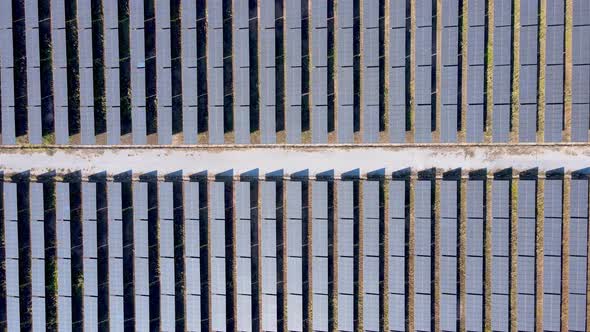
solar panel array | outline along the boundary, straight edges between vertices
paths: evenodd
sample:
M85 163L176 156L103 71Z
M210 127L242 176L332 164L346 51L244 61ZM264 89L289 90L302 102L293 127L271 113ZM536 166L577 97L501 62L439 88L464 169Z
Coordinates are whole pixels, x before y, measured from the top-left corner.
M432 141L432 116L434 111L433 98L433 86L435 86L435 82L433 82L435 67L433 56L436 52L435 47L436 43L435 34L433 28L433 16L435 16L436 1L426 0L416 2L415 6L416 10L415 56L415 94L414 98L415 104L415 112L414 116L415 126L415 134L414 141L420 143L427 143Z
M174 329L181 321L187 330L223 330L232 323L236 330L276 330L283 323L289 331L328 330L334 321L340 331L356 331L362 316L362 326L368 330L379 330L384 318L393 332L407 329L408 292L414 292L414 323L417 330L428 331L434 322L447 332L460 328L459 279L465 279L465 329L481 331L488 318L494 331L508 331L512 313L520 330L532 331L540 318L545 330L559 330L564 316L571 331L583 331L586 327L588 216L588 178L518 179L518 195L511 196L512 180L492 179L492 198L486 198L486 181L472 178L464 182L444 175L442 179L340 180L283 180L185 181L181 186L169 181L147 182L83 182L79 185L65 182L2 182L2 210L5 244L3 288L7 317L0 325L14 331L29 318L34 328L44 328L56 316L59 329L69 329L79 325L95 331L106 322L109 329L120 330L130 322L138 329ZM536 260L534 248L543 245L543 317L535 317ZM459 269L460 183L466 183L465 270ZM484 271L484 235L487 201L491 202L491 258L491 271ZM562 250L563 198L569 180L569 251ZM510 254L517 250L516 274L517 306L510 308ZM432 215L439 206L439 272L433 271L434 236ZM483 287L485 274L491 274L491 318L484 317ZM536 237L536 209L543 207L543 235ZM414 240L414 274L406 267L409 257L408 242ZM81 322L73 322L74 303L81 303L84 312ZM561 294L562 267L569 276L568 293ZM537 202L537 181L544 181L543 204ZM517 205L516 233L511 230L511 206ZM30 266L30 284L22 277L25 266ZM282 312L279 294L285 292L287 307ZM183 246L182 259L174 261L177 246ZM175 227L182 226L183 239L175 239ZM432 199L434 187L439 186L439 204ZM47 296L58 297L53 313ZM434 297L435 274L439 279L439 294ZM563 315L562 299L567 301L569 317ZM568 266L561 266L563 254L570 256ZM441 317L432 319L432 308L438 308ZM280 229L281 212L285 214L285 229ZM411 213L414 221L413 240L410 234ZM510 247L511 235L516 237L516 248ZM332 281L330 259L337 273ZM73 280L80 267L82 280ZM30 313L22 312L23 305L32 307ZM208 257L204 263L200 258L204 249ZM284 192L285 210L279 205ZM150 226L158 231L156 238L150 232ZM127 258L134 267L122 266ZM25 246L30 248L30 254L22 254ZM57 280L57 289L47 288ZM20 227L29 226L28 236ZM283 231L286 242L278 242ZM81 221L79 234L74 224ZM380 221L387 216L388 227ZM184 312L176 311L180 302ZM279 265L284 258L284 272Z
M590 32L590 2L582 0L573 0L573 6L572 49L572 87L571 96L572 100L571 137L572 141L588 142L588 132L590 121L590 43L587 37Z
M459 95L459 74L460 70L459 63L460 48L459 39L460 35L459 16L459 0L446 0L442 2L442 32L441 49L442 47L441 60L442 65L441 72L441 119L440 138L441 142L457 142L458 114L460 102Z
M312 0L309 2L310 10L310 43L309 50L311 54L310 69L311 103L311 115L312 143L327 143L328 131L328 52L328 33L327 10L326 2L319 0Z
M508 142L510 131L511 103L512 61L512 28L512 0L496 0L494 4L493 68L493 111L492 140L495 142Z
M493 180L492 185L492 223L491 227L492 237L492 277L491 318L492 330L497 331L509 331L509 326L510 318L509 314L510 292L509 280L510 262L510 242L511 238L510 221L510 190L511 182L508 180Z
M485 220L484 200L485 182L482 180L474 180L472 179L467 182L467 221L466 266L466 306L467 310L466 317L466 329L470 331L483 331L484 321L484 284L483 280L484 274L484 238Z
M519 112L519 141L524 142L533 142L536 140L537 122L538 73L538 32L539 28L538 21L539 9L537 0L521 0L520 23L520 64L519 73L520 77L519 86L519 99L520 103Z
M467 51L467 100L466 129L466 142L483 142L485 105L484 93L485 71L485 11L486 5L485 0L475 0L469 1L468 8Z
M458 184L456 180L448 179L442 181L440 187L440 256L440 309L441 307L440 321L441 329L447 331L457 331L459 290L458 289L458 231L459 229L457 208L458 198Z
M93 7L90 0L81 0L70 10L64 1L51 1L48 22L37 0L26 0L13 10L11 2L0 17L0 35L5 46L1 52L2 144L105 144L132 144L315 143L331 143L378 142L386 134L390 143L404 143L413 133L413 142L483 142L490 128L493 142L507 142L518 129L518 142L561 141L587 142L590 125L590 46L585 36L590 32L589 5L583 0L572 1L573 12L572 43L565 46L565 0L547 0L547 10L541 13L538 0L522 0L519 22L513 23L512 0L494 1L493 20L489 20L485 0L474 0L462 7L459 0L430 1L391 0L387 5L376 0L357 4L352 0L337 2L313 1L210 1L198 6L194 1L145 3L141 0L129 0L128 13L116 0L104 0ZM513 68L513 30L519 34L519 68ZM564 88L571 85L571 125L565 122L568 106ZM491 123L487 124L486 93L493 93ZM565 53L572 54L572 75L566 79ZM544 90L544 114L537 116L539 90ZM544 68L539 68L539 45L546 42ZM485 58L494 56L490 74L485 71ZM492 48L487 50L488 31L493 31ZM518 111L518 126L512 123L512 111ZM545 70L543 86L539 87L540 69ZM493 77L492 87L486 85L488 73ZM52 49L50 58L45 59L45 48ZM440 99L434 96L440 80ZM27 108L21 115L15 107ZM541 14L546 24L540 27ZM467 76L461 77L464 64ZM542 117L544 126L536 124Z

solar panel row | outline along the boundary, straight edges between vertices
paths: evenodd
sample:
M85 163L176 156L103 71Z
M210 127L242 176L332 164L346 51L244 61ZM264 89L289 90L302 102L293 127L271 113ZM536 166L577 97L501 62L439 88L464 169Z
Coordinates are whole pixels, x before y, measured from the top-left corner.
M571 94L572 102L571 140L584 142L588 141L588 130L590 126L590 43L587 37L590 32L590 5L587 1L581 0L575 0L573 1L572 56L572 63L573 67L572 74L572 90Z
M361 31L363 50L361 60L362 85L361 89L363 92L362 98L363 118L363 141L368 143L377 142L379 138L380 106L379 98L380 96L380 88L379 77L380 73L379 50L380 39L379 36L379 0L363 1L362 10L362 33Z
M484 238L484 198L485 182L481 180L476 180L470 179L467 183L467 214L466 275L467 310L466 321L466 328L471 331L483 331L484 287L483 283L484 271L484 250L483 246Z
M312 143L327 143L328 131L328 64L327 52L328 40L327 6L325 1L317 0L311 0L309 13L311 21L310 49L311 57L311 115Z
M338 137L338 143L353 143L354 121L354 46L353 39L354 31L353 16L354 4L352 0L346 0L338 3L336 15L336 52L338 89L337 93L338 107L337 127Z
M414 193L414 207L415 223L414 238L415 248L414 287L415 313L414 322L416 330L425 331L431 330L431 306L432 296L431 292L432 272L432 235L431 231L432 227L431 180L419 180L415 182Z
M467 53L467 91L466 142L482 142L484 129L484 83L485 77L484 73L485 61L485 0L469 1L468 10Z
M29 183L30 216L29 225L30 229L31 257L31 287L32 317L33 329L44 329L46 321L45 308L45 236L44 229L45 225L44 214L43 187L43 183Z
M287 143L301 143L301 133L302 85L302 13L301 0L285 1L285 61L286 65L285 72L286 77L285 84L285 89L286 99L285 103L286 109L286 139ZM345 2L338 6L346 6Z
M363 329L371 331L378 331L380 327L379 305L380 289L380 267L381 263L380 246L381 243L380 238L380 208L379 203L380 189L380 185L379 181L365 181L363 184L363 283L363 304Z
M233 95L234 127L235 143L246 144L250 142L250 61L249 57L250 53L249 33L249 11L248 2L245 1L233 0L233 13L232 17L233 21L232 33L233 51Z
M571 199L570 206L570 224L569 279L569 316L568 325L571 330L583 331L586 327L586 323L587 275L588 215L588 179L572 179L570 195Z
M52 64L53 88L55 139L55 144L69 144L68 108L68 88L66 42L65 1L53 1L50 3L51 17Z
M189 144L193 144L197 143L198 126L198 76L197 67L198 59L197 48L198 42L203 37L198 35L197 30L197 11L196 2L192 1L182 0L181 3L182 8L181 15L181 28L182 48L181 52L182 60L182 101L183 109L182 113L183 123L183 131L184 143ZM234 75L238 78L239 73L234 70Z
M545 180L544 195L544 231L543 242L544 250L544 275L543 288L544 292L543 309L543 326L545 330L554 331L560 330L560 320L561 312L560 308L561 298L561 256L562 234L562 194L563 180Z
M269 331L277 331L277 316L277 292L277 238L276 191L277 189L276 182L270 181L266 181L261 184L261 197L262 195L261 216L261 268L262 280L261 284L262 298L261 310L262 314L262 330Z
M511 87L512 47L512 1L508 0L499 0L494 2L494 29L493 52L494 56L493 65L493 115L492 138L493 142L508 142L510 130Z
M172 182L160 182L158 190L158 210L159 216L158 220L159 232L158 236L159 246L160 288L160 329L170 331L175 329L175 289L174 238L174 205L173 200L174 194Z
M517 261L517 314L518 320L517 325L519 330L524 331L533 331L535 327L535 300L536 296L535 285L535 276L536 272L535 257L536 221L536 180L524 180L520 179L518 187L518 217L517 250L518 254Z
M3 11L0 11L0 39L4 45L0 50L0 86L1 106L2 128L2 144L7 145L16 144L15 117L14 73L13 42L13 30L12 7L12 3L6 3Z
M509 180L493 180L492 185L492 272L492 329L496 331L509 331L509 301L510 297L509 288L510 227L510 186L511 184Z
M562 140L563 119L564 83L564 50L565 28L565 5L564 0L549 0L547 3L546 18L547 22L546 39L546 67L545 92L545 141L550 142L558 142Z
M130 0L129 8L130 24L130 58L131 100L132 132L132 138L133 144L147 144L146 95L146 75L145 71L146 61L146 55L144 20L144 2L141 0ZM110 73L111 89L112 112L111 119L113 120L109 129L112 129L112 144L117 144L120 140L120 118L119 101L119 66L118 41L118 31L114 28L118 26L118 21L113 21L113 26L110 31L113 35L111 37L112 47L107 49L106 58L110 58L113 68ZM118 8L115 1L112 5L112 9L115 14ZM107 99L109 95L107 92Z
M200 234L200 228L201 222L199 212L199 183L195 182L186 182L183 187L184 195L184 248L185 278L186 282L185 289L185 295L186 329L189 331L199 331L201 327L201 272L200 267L201 262L200 251L201 247Z
M69 183L62 183L60 182L56 184L56 231L57 261L57 307L58 327L66 330L71 328L72 324L72 308L71 255L70 218L70 187Z
M148 241L148 184L144 182L137 182L133 184L133 217L134 221L133 225L134 269L135 303L136 321L135 319L136 329L149 328L150 315L149 312L149 255L148 250L149 246Z
M211 182L209 188L209 200L210 204L209 223L209 242L211 245L209 249L210 271L209 279L210 287L210 310L211 314L210 321L210 329L223 332L226 328L226 286L225 225L225 184L222 182Z
M78 6L77 16L78 30L79 59L80 109L80 120L81 144L95 144L94 102L93 56L92 41L93 34L92 29L91 0L82 0L77 2ZM37 44L32 49L38 50L38 41ZM39 113L39 121L41 120ZM41 134L39 131L39 139Z
M440 182L440 239L440 304L441 312L440 321L441 329L447 331L457 331L458 312L457 303L459 294L457 285L458 277L457 252L458 242L458 221L457 217L458 187L457 181L451 180L444 180Z
M519 142L533 142L536 140L537 122L537 78L538 56L538 1L534 0L524 0L521 4L520 55L520 85L519 98L520 102L519 123Z
M172 65L171 58L171 22L170 3L166 1L155 2L155 19L156 57L156 61L157 109L157 122L158 144L172 144L172 74L171 69Z
M442 37L441 46L442 50L441 59L442 66L441 71L442 76L441 83L441 100L442 104L441 111L441 119L440 138L441 142L456 142L457 138L457 130L459 103L458 93L459 89L459 18L459 0L444 0L442 7Z
M107 182L108 220L107 230L108 238L108 268L109 306L109 329L123 332L124 326L124 307L123 298L124 294L123 275L123 231L122 208L122 187L121 183L113 182Z
M390 65L388 78L389 82L389 111L390 115L389 119L390 142L395 143L401 143L405 141L406 121L406 86L408 85L406 79L406 65L408 57L407 39L409 15L407 15L407 0L394 0L390 2L389 10L390 24L391 30L389 36L389 48L388 53Z
M351 181L342 181L338 183L338 190L337 194L338 200L338 236L337 240L338 246L337 250L338 254L338 259L337 263L338 267L338 329L341 331L354 331L354 305L355 301L354 290L354 268L355 264L354 253L354 226L355 221L354 214L354 183Z
M433 70L433 56L436 52L434 48L436 44L432 22L437 2L429 1L420 1L416 3L416 24L415 43L416 55L415 80L415 132L414 141L420 143L427 143L432 141L432 111L433 87L436 83L431 80L434 75Z
M405 181L391 181L389 187L389 209L390 213L389 228L389 234L390 240L388 249L390 258L389 271L389 311L388 315L390 328L397 331L401 331L405 329L406 314L405 305L406 290L405 286L406 282L406 232L406 190Z
M83 182L81 186L82 196L82 243L83 255L82 259L84 284L83 295L84 329L90 331L96 331L98 326L98 266L97 261L98 257L97 222L97 207L96 184L89 182Z
M6 301L6 312L7 328L10 330L18 330L20 326L19 291L19 254L18 229L17 183L3 183L4 239L5 279Z
M328 294L328 213L328 183L325 181L311 181L312 199L312 239L312 260L311 264L312 272L312 305L313 309L312 322L312 329L318 331L328 331L329 326L328 323L328 305L329 301Z
M120 141L121 128L120 127L120 98L119 75L119 50L118 27L118 2L115 0L106 0L103 2L104 24L104 61L105 89L106 123L107 144L118 144ZM131 70L132 92L139 88L136 84L137 75L136 68L136 55L138 51L143 55L143 50L135 50L131 49ZM139 38L143 39L143 37L138 35L136 30L139 26L130 24L130 45L138 46ZM139 14L136 8L137 4L132 2L130 6L130 14ZM137 19L130 21L137 22ZM142 14L144 9L141 9Z
M275 41L276 35L275 24L275 2L270 0L263 0L259 2L258 42L259 52L259 74L260 112L260 143L276 143L276 63L275 59L276 53L276 48Z
M223 65L224 61L223 42L223 3L219 1L209 1L207 4L207 89L208 111L208 131L210 144L220 144L224 143L224 71Z
M289 331L303 331L303 263L303 242L304 234L303 230L302 199L303 195L301 182L293 181L286 182L286 202L287 238L286 237L287 262L287 327Z
M38 3L36 0L28 0L24 2L25 10L26 45L27 89L27 109L28 129L29 143L34 144L42 144L42 126L41 103L41 85L40 62L39 31L39 26ZM81 69L83 61L80 59ZM86 8L82 7L80 11L82 11ZM94 125L91 129L94 130ZM82 69L80 74L82 75Z
M251 260L251 231L250 182L235 182L236 227L236 241L235 248L237 255L236 259L237 297L237 330L242 331L252 331L252 284L251 271L252 267Z

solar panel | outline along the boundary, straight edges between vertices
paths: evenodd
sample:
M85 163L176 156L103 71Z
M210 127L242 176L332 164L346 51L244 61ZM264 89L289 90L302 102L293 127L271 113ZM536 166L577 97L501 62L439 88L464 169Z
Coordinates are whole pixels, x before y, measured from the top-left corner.
M447 331L457 331L457 299L456 295L441 294L440 301L440 311L441 309L440 318L440 325L442 330Z
M483 295L473 295L467 294L466 301L466 329L470 331L483 331Z
M159 216L158 220L159 232L159 255L160 277L160 296L163 303L160 307L160 319L163 330L173 330L175 325L175 320L174 305L166 306L166 302L174 303L175 286L174 271L174 239L173 192L173 183L169 182L160 182L158 185L158 210Z
M130 68L131 88L132 128L133 144L147 144L146 113L146 101L145 64L146 60L145 51L144 20L144 5L142 0L130 0L130 7ZM114 90L118 83L118 77L113 76L118 73L118 69L112 73L113 88L113 100L117 95ZM118 58L118 54L111 54L114 64ZM114 109L115 114L118 118L118 109ZM112 26L113 30L118 24ZM121 124L116 124L119 129ZM112 133L116 136L120 133ZM118 8L113 4L114 9ZM112 42L117 41L113 38Z
M95 329L98 325L98 304L97 300L98 292L98 271L97 260L98 256L97 237L97 207L96 184L89 182L82 182L81 186L82 196L82 217L83 265L84 287L83 291L84 321L84 328L91 330Z
M57 253L58 295L58 326L66 328L70 327L72 323L72 316L71 298L72 294L71 271L71 248L70 225L70 190L68 183L57 182L55 187L56 189L56 231Z
M302 187L301 182L293 181L286 181L287 241L287 302L287 324L290 331L303 331L303 308L302 304L303 284L302 255L303 257L302 244L303 239L302 210Z
M51 23L52 59L52 67L54 94L53 93L54 101L55 140L56 144L68 144L69 140L68 109L68 91L66 43L65 3L60 1L50 2L51 18Z
M414 315L415 327L417 331L431 331L431 296L423 294L415 294L415 303L414 305L415 309Z
M252 307L251 298L252 292L251 287L252 283L251 274L251 262L250 253L251 249L250 236L250 229L251 225L250 214L250 182L237 182L235 185L236 194L235 198L236 210L236 251L238 256L236 260L237 278L237 320L238 330L243 331L248 331L252 329L251 325L252 319Z
M4 46L0 50L0 94L2 97L1 111L2 115L2 143L5 145L16 144L15 127L15 112L14 107L15 103L14 86L14 76L13 71L14 63L13 55L12 4L8 2L0 14L0 37Z
M261 196L262 200L261 211L262 218L261 225L261 249L262 257L261 261L262 277L262 281L261 285L263 294L268 296L267 301L263 301L261 311L262 309L263 330L275 330L277 327L277 312L276 307L277 285L277 240L276 236L277 232L276 209L276 182L272 181L266 181L261 183Z
M133 182L133 250L134 254L133 261L133 266L134 274L133 278L135 289L135 324L136 328L149 328L150 317L149 312L149 283L148 260L148 184L144 182Z
M41 98L40 75L39 29L38 5L37 1L28 0L24 2L25 10L26 45L27 91L27 108L28 130L29 144L42 144L41 111ZM81 12L85 9L82 3Z
M580 294L570 294L569 300L568 317L569 315L568 327L572 330L583 331L586 327L586 295Z
M20 330L19 282L19 254L18 231L18 222L17 215L18 211L17 202L17 187L16 183L3 183L3 199L4 219L5 273L6 307L7 313L6 317L7 321L7 328L13 330ZM4 22L2 19L0 22Z
M533 142L536 140L537 120L537 104L529 104L523 105L521 104L519 111L519 142ZM523 70L521 71L521 79L522 77Z
M379 246L380 240L379 236L380 232L379 227L380 223L379 214L379 181L365 181L363 185L363 212L364 216L363 233L363 279L364 283L363 288L364 293L363 318L363 325L366 330L379 330L379 291L380 275L379 271L380 259Z
M538 24L538 14L539 16L538 7L538 1L534 0L523 0L521 3L521 26L534 25Z
M122 192L121 183L113 182L107 182L107 188L108 210L108 246L109 298L109 319L110 323L109 327L113 329L122 330L124 325L123 308L123 297L124 293L123 288L123 240L122 209Z
M324 331L328 330L328 213L328 203L327 199L328 195L328 183L324 181L314 181L311 183L312 189L312 284L313 302L313 329Z
M338 64L337 72L338 82L338 93L337 97L338 101L338 142L343 143L353 143L353 105L354 94L353 63L353 2L351 1L343 1L337 7L337 18L336 22L337 28L336 37L337 41L336 46L336 57Z
M118 2L115 0L107 0L103 2L103 11L105 30L104 34L105 74L106 125L107 137L107 144L118 144L120 141L120 112L119 108L120 104L119 79L118 28ZM132 2L130 5L130 21L134 23L137 19L133 20L140 12L143 16L143 7L139 10L134 10L140 2ZM130 45L136 45L139 40L138 31L134 30L138 25L130 25ZM132 84L136 83L137 78L135 70L138 67L131 65L131 72ZM136 64L135 54L140 51L143 55L143 50L135 50L131 47L132 64ZM143 35L143 29L139 32ZM132 90L134 95L137 92ZM136 89L135 85L132 89Z
M182 64L182 84L183 88L182 95L182 101L183 109L182 113L183 125L183 135L185 144L193 144L197 143L198 125L198 98L197 93L198 89L197 62L197 43L199 39L196 28L197 12L196 3L192 1L181 0L181 37L183 46L181 50ZM234 71L237 77L238 73Z
M276 77L275 60L276 49L275 40L275 2L266 0L259 4L259 29L258 33L259 37L259 65L261 78L260 83L260 121L261 143L276 143L276 126L275 122L276 102L275 75Z
M207 85L208 96L209 140L209 144L222 144L224 141L224 113L223 109L224 101L223 56L223 10L221 2L207 2L207 70L208 76Z
M390 64L392 67L389 71L389 105L390 119L389 123L390 131L390 141L398 143L405 141L405 129L406 116L405 112L406 92L406 1L397 0L390 3L390 20L391 28L389 42L389 52Z
M250 88L249 37L249 10L247 2L239 1L233 1L233 25L232 29L233 53L233 73L234 82L233 86L234 100L234 134L236 143L250 143L250 120L249 115L250 93Z

